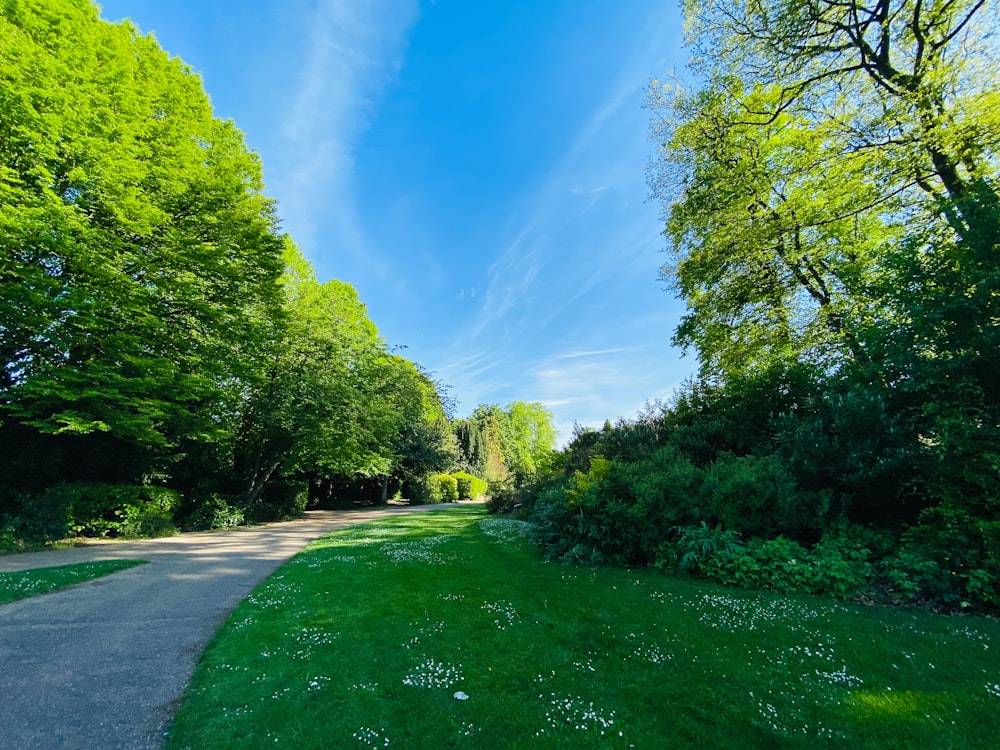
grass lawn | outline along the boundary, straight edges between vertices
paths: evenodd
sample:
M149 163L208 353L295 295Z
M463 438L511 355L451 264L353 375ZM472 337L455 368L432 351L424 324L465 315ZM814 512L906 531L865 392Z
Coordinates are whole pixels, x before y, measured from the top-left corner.
M1000 731L1000 624L995 620L846 605L821 598L744 592L640 571L576 568L543 563L518 522L486 517L481 509L461 508L407 515L335 532L312 544L240 604L209 646L177 715L168 744L169 748L638 748L997 748Z
M108 575L115 572L137 566L146 562L141 560L109 560L15 572L0 572L0 604L6 603L52 591Z

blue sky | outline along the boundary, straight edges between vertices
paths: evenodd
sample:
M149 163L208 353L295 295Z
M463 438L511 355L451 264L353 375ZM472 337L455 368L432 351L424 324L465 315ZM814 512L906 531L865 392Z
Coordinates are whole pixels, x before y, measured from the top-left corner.
M283 226L312 261L321 280L335 278L354 284L385 339L450 385L461 417L480 403L539 400L553 411L563 442L575 421L588 426L633 415L650 399L667 397L697 366L693 354L684 358L668 343L684 309L657 278L665 258L659 206L648 199L644 168L653 151L643 99L649 80L684 66L679 10L673 4L646 0L423 0L198 0L105 0L102 15L113 22L127 17L201 74L218 116L233 119L262 158L268 194L276 199Z

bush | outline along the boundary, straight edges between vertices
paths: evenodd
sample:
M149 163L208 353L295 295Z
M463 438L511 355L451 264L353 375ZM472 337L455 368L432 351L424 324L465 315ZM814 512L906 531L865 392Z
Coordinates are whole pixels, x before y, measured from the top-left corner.
M184 527L193 530L210 530L222 528L230 528L243 525L246 521L243 510L235 505L235 499L219 493L209 493L194 500L192 507L183 523Z
M432 503L457 502L459 498L458 487L458 482L455 477L447 474L435 474L427 478L428 498L427 502Z
M268 483L255 504L250 507L247 512L248 520L252 523L262 523L302 517L308 500L308 483L303 481L279 480Z
M562 484L540 494L536 503L533 518L539 526L536 534L546 558L635 565L646 565L654 562L662 544L670 536L672 528L691 521L694 510L691 506L693 491L701 472L669 445L655 451L647 460L623 465L596 455L591 458L589 470L585 473L577 471Z
M466 472L455 472L450 475L455 478L457 482L457 488L458 500L462 501L475 500L485 495L488 489L488 485L486 481L476 476Z
M802 539L812 533L815 540L818 531L825 525L830 504L827 492L804 492L797 487L795 479L776 456L737 456L726 454L710 465L705 474L700 490L702 520L721 523L725 528L738 529L745 537L760 536L772 538L781 535Z
M973 608L991 611L1000 610L1000 522L978 519L962 509L936 507L922 511L917 524L907 529L902 538L902 547L899 552L883 561L882 572L894 595L904 600L925 603L945 610Z
M700 525L678 528L678 540L672 545L664 543L657 550L658 567L663 567L665 553L673 547L673 553L668 555L666 559L676 559L677 569L691 573L699 572L703 563L709 564L710 560L726 557L739 545L739 536L734 531L723 529L720 524L710 528L703 520Z
M404 498L408 499L410 505L423 505L431 502L431 496L430 485L428 481L417 478L405 480L401 489L401 493Z
M34 541L49 541L70 536L105 537L134 537L159 536L175 533L174 516L180 505L181 497L179 493L162 487L104 484L75 483L56 485L40 495L24 500L14 529L22 538Z

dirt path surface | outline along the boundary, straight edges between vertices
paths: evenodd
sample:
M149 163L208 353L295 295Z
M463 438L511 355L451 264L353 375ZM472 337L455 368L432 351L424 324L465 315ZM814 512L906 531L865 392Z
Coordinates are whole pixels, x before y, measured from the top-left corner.
M132 542L97 543L74 548L0 557L0 572L110 559L143 559L149 563L60 591L0 606L0 750L140 750L160 748L176 705L206 644L234 606L260 582L312 540L329 531L389 515L446 507L441 505L350 511L313 511L301 520L263 526Z

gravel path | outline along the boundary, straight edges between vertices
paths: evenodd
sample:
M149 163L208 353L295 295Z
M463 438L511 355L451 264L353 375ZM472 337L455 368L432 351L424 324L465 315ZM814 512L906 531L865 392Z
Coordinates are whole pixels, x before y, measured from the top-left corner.
M302 520L217 532L195 533L154 540L96 543L74 548L0 557L0 572L107 559L144 559L149 563L51 594L47 594L0 606L0 750L140 750L160 748L175 708L207 642L231 610L257 584L310 541L331 530L390 515L446 507L439 505L355 511L313 511Z

